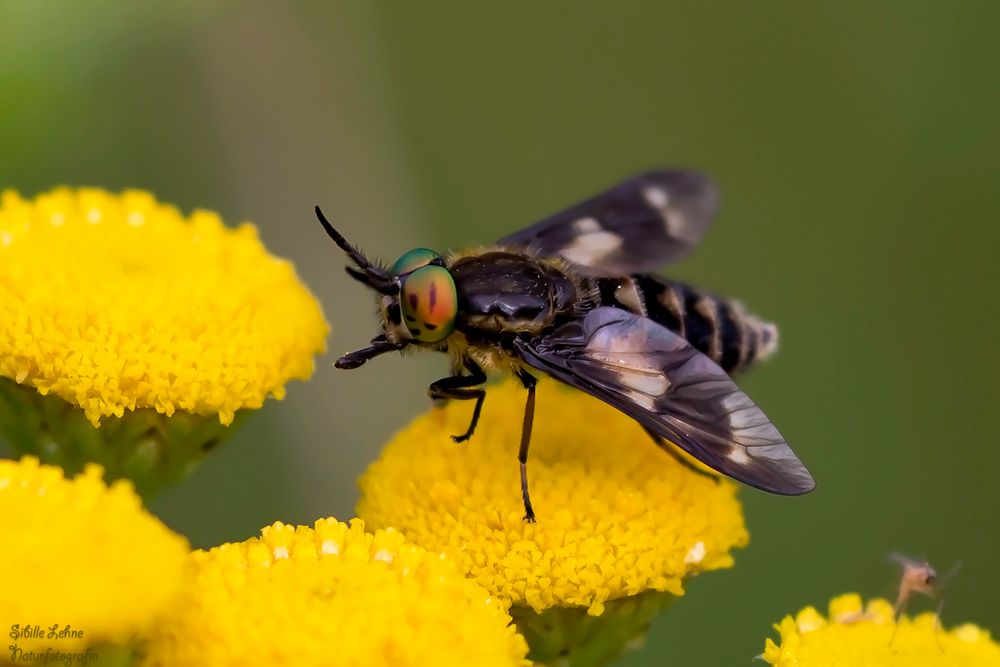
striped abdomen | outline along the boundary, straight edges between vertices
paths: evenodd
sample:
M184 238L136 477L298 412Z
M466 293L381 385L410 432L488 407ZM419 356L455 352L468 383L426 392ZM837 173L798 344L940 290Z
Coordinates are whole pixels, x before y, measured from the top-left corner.
M754 361L766 358L776 350L778 337L776 327L746 312L738 302L720 299L683 283L652 275L634 275L623 278L596 278L601 305L621 308L652 319L684 337L697 349L711 358L729 373L745 369Z

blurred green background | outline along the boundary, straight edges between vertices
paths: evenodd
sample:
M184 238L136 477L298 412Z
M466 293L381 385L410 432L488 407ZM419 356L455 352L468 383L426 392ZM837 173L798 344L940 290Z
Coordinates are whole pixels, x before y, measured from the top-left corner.
M310 523L319 516L351 517L357 494L355 480L392 432L428 404L423 388L443 371L441 358L384 358L350 374L329 366L335 355L360 346L372 335L371 296L342 273L343 258L324 237L310 211L316 202L359 245L390 260L417 244L441 249L490 241L650 166L692 166L712 172L724 190L723 212L705 245L670 274L740 298L783 329L778 358L741 380L809 464L820 484L815 494L794 500L746 490L742 494L753 540L733 569L694 580L686 597L654 625L646 648L624 664L745 665L783 614L847 591L893 595L897 572L885 559L893 549L928 558L942 570L965 563L946 591L945 624L971 619L1000 631L997 511L998 313L1000 66L995 37L1000 3L928 1L807 3L781 2L515 3L406 2L0 3L0 185L32 194L61 183L146 188L183 208L216 208L228 221L254 220L271 250L294 260L334 325L329 351L309 383L292 385L286 401L270 403L188 481L157 499L153 509L200 547L245 538L273 520Z

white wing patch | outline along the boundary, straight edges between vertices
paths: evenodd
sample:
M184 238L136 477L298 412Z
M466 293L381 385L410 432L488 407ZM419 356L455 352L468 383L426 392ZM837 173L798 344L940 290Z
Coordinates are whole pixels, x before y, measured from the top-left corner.
M657 399L669 390L671 382L661 370L659 360L656 356L643 351L646 346L646 336L642 330L636 327L625 334L612 328L596 331L587 344L587 356L614 373L619 383L632 390L629 397L647 409L653 410Z
M666 208L670 200L668 192L660 186L648 186L643 191L643 195L647 203L651 206L658 209L662 209Z
M560 253L564 258L576 264L587 266L597 264L617 251L622 246L624 241L620 235L610 232L604 231L597 219L592 217L587 217L574 221L573 226L577 234L572 244L562 249Z
M580 234L587 234L601 231L602 227L597 219L593 217L586 217L578 220L573 223L573 226L576 232Z
M631 390L623 394L626 396L633 402L638 405L649 411L654 412L656 411L656 400L654 397L640 391Z
M662 373L656 372L650 372L643 369L636 369L631 372L620 373L619 378L626 386L651 396L656 397L660 396L667 392L670 385L669 381Z
M669 191L662 187L653 185L643 189L642 193L645 201L659 213L667 233L672 237L693 245L699 241L704 231L685 217L684 206L674 206Z
M733 445L725 456L731 461L739 465L745 465L750 462L750 458L745 448L738 445Z

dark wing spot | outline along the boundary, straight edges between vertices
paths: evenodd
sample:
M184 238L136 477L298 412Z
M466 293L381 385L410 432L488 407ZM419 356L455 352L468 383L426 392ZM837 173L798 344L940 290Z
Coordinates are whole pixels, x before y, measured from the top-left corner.
M418 298L416 294L410 292L407 297L411 309L416 310L418 305Z

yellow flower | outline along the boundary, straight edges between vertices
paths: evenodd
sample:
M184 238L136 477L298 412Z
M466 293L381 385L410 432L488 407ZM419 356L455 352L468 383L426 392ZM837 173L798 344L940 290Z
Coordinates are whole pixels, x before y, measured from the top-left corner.
M109 478L130 477L140 493L148 494L183 477L197 461L229 435L234 417L261 406L267 395L283 398L286 381L310 377L314 355L322 351L328 328L316 301L299 281L290 262L269 256L249 223L229 230L214 212L197 211L186 217L142 191L113 194L100 190L62 188L27 201L11 190L0 195L0 438L20 454L32 454L74 472L90 461L102 463Z
M549 382L540 384L528 468L533 503L538 516L537 524L524 523L516 456L526 392L510 382L490 388L480 424L472 440L459 446L448 435L465 431L470 415L470 403L454 402L420 417L396 435L362 478L359 515L375 527L393 525L416 544L452 555L463 570L504 601L542 610L552 606L583 606L597 616L606 601L651 589L683 595L683 579L698 572L732 566L731 549L748 543L735 485L695 474L661 451L634 421L593 398Z
M596 628L584 615L608 617L629 615L632 630L605 628L626 640L643 631L650 618L673 597L684 594L683 580L703 571L732 566L731 550L749 542L734 484L696 474L659 449L634 421L595 399L552 382L540 383L528 467L532 501L539 520L534 525L524 522L516 456L526 392L514 381L490 387L476 435L467 443L455 444L449 435L464 432L471 414L471 404L455 401L416 419L392 439L360 481L359 515L374 527L394 526L410 540L430 550L448 553L465 573L507 604L532 646L532 659L546 660L580 646L579 627ZM543 641L562 648L540 650L535 630L548 635ZM564 637L552 638L550 628L565 628Z
M66 479L59 467L38 464L38 460L28 456L18 461L0 460L0 523L4 537L0 557L0 628L11 633L7 656L16 662L25 654L47 646L67 652L106 642L122 643L147 630L178 590L188 549L186 540L172 532L143 508L130 483L121 481L105 486L100 467L92 465L74 479ZM47 638L53 625L66 632L61 638Z
M965 624L950 630L941 629L934 613L924 613L912 619L903 616L897 626L894 622L892 605L884 599L873 599L864 607L860 595L847 593L830 601L828 619L811 607L806 607L793 618L789 615L774 627L780 632L780 645L767 638L763 658L769 664L781 667L803 667L840 665L882 667L938 667L975 665L979 667L1000 666L1000 646L991 639L989 632L971 624Z
M365 533L363 521L353 520L350 525L323 518L313 528L276 523L262 530L262 537L191 553L184 592L164 622L156 627L145 648L145 665L279 665L396 666L417 665L494 666L523 665L527 648L522 637L516 634L503 607L482 589L461 576L445 559L403 541L402 535L392 530Z
M95 427L102 418L148 407L168 416L178 410L201 415L216 414L224 425L231 422L237 409L260 407L267 396L283 397L285 382L311 376L314 355L322 351L327 328L317 302L299 281L291 264L268 254L250 224L229 230L214 212L196 211L187 217L143 191L114 194L101 190L60 188L27 201L11 190L0 196L0 375L45 394L52 393L81 408Z

